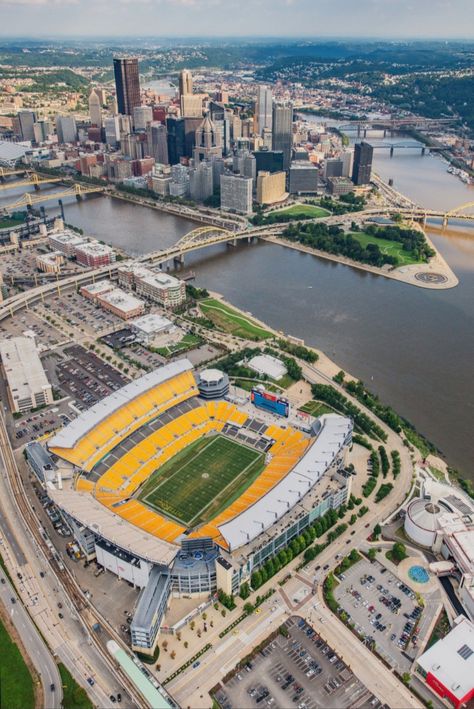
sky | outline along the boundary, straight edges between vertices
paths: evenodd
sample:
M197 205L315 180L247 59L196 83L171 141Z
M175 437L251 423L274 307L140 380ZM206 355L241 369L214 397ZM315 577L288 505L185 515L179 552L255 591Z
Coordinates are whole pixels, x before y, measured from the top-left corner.
M0 35L7 36L148 36L200 36L207 37L232 36L355 37L457 38L474 39L474 0L0 0Z

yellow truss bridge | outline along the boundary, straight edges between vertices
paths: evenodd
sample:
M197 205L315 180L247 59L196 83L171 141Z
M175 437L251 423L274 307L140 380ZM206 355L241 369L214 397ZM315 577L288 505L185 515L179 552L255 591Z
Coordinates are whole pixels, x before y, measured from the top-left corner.
M75 197L78 199L88 194L103 192L106 187L91 185L75 184L70 187L53 193L49 192L41 194L31 193L26 193L20 198L14 202L3 206L3 211L8 212L13 211L23 207L32 206L39 204L46 201L60 199L68 197Z
M41 178L35 173L27 174L27 178L19 181L11 182L4 182L0 183L0 191L2 191L19 188L29 185L33 185L38 189L40 185L64 181L66 179L63 177L59 177Z

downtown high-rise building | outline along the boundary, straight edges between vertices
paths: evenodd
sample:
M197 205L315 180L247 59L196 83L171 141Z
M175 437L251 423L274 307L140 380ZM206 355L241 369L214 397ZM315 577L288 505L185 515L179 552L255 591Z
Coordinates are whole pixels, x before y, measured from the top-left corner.
M272 131L272 107L273 99L271 89L264 85L258 85L257 90L257 96L255 104L256 131L261 137L264 129Z
M100 98L95 89L92 89L91 93L90 93L88 102L89 106L89 113L91 124L100 128L102 127L102 118L101 103Z
M178 164L182 157L186 156L186 143L185 122L185 118L168 117L166 121L167 132L168 136L167 140L168 146L168 160L171 165Z
M252 178L242 175L235 175L230 173L221 175L220 180L220 205L222 210L248 215L252 213L252 204L253 182Z
M361 143L356 143L354 147L354 154L352 176L352 180L355 185L365 185L370 183L373 157L373 146L363 140Z
M193 81L191 71L184 69L179 73L179 93L180 97L194 93L193 92Z
M139 131L146 130L147 124L153 121L153 111L151 106L144 105L140 105L133 108L133 122L134 130Z
M156 162L162 164L169 164L168 151L168 138L166 126L158 122L155 121L148 124L146 131L147 135L147 154L155 159Z
M139 67L137 58L114 58L114 71L118 112L121 114L133 115L133 108L141 105L140 94Z
M276 104L273 106L272 121L272 151L283 151L283 169L288 170L290 165L293 140L293 107L291 103L285 104Z
M216 126L210 117L207 113L196 131L195 138L195 145L193 155L196 164L201 160L210 160L214 157L222 157L222 145L221 132L217 130Z
M71 115L58 115L55 120L57 136L59 144L74 143L77 139L77 129L75 117Z
M19 128L19 132L20 136L23 141L35 141L34 130L34 125L36 121L36 115L34 111L26 110L21 110L17 115Z

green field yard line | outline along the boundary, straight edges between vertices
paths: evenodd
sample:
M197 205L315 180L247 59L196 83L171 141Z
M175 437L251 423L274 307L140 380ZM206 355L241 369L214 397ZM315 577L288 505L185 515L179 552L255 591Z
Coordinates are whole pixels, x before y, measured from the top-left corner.
M206 445L197 452L191 459L184 461L181 467L177 468L169 478L162 480L159 484L154 487L153 493L159 490L160 487L165 483L169 482L185 468L189 466L192 462L202 455L206 450L214 444L218 437L217 436L208 440Z
M254 461L255 470L249 475L245 481L242 481L241 485L225 500L212 512L212 518L216 517L240 497L253 483L258 478L265 468L265 462L264 455L262 452L262 457Z
M178 513L178 505L181 504L183 512L188 511L186 518L188 524L200 514L205 506L204 499L200 502L201 498L211 496L215 499L222 494L223 487L215 484L218 480L217 475L222 473L222 460L226 453L226 446L222 447L217 442L213 445L218 445L218 449L213 456L209 457L211 451L207 448L203 449L200 454L202 458L199 465L196 462L195 474L191 474L191 467L189 474L183 473L183 468L178 469L174 475L165 483L169 488L168 501L176 488L177 498L176 503L171 505ZM227 475L221 475L222 483L229 479L229 484L239 474L241 467L235 467L236 459L228 457ZM198 479L207 471L210 477L200 485L197 485L196 476ZM179 500L179 491L174 481L182 479L181 492L182 500ZM199 509L187 499L189 494L194 495L193 502L199 502ZM166 502L163 489L161 497L164 504ZM233 447L229 445L227 451L229 455ZM248 450L249 454L253 455L253 451ZM249 463L254 461L249 459ZM157 491L159 497L159 490Z
M229 482L225 487L220 490L219 496L224 496L226 492L232 485L245 475L250 468L263 456L257 451L252 451L256 456L248 464L236 477L232 478ZM213 498L206 506L200 510L190 522L191 526L195 520L204 514L209 507L216 501ZM229 504L227 502L226 506Z
M202 447L206 440L204 437L195 441L176 454L172 458L161 465L158 462L158 468L153 471L144 485L138 497L143 500L145 496L149 494L149 491L153 490L157 487L155 482L157 478L166 475L166 470L171 467L171 463L187 457L192 450Z
M20 651L18 647L14 642L2 622L0 620L0 707L8 709L33 709L35 705L33 679Z
M162 480L154 474L150 479L139 499L156 511L182 524L189 526L204 517L204 512L211 510L213 514L209 518L215 517L216 513L212 506L217 503L216 509L224 509L234 500L239 489L244 489L252 483L264 467L264 454L242 443L218 434L210 439L199 439L164 464L162 469L169 468L169 476L166 470ZM208 472L209 478L201 479L202 474ZM223 469L222 460L226 461Z

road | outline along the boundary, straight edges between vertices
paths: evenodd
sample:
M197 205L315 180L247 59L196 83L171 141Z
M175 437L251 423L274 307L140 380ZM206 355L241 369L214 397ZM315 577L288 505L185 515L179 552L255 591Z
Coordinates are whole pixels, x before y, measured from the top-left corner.
M36 539L29 534L24 513L20 513L14 501L15 497L7 474L6 459L10 475L14 460L6 432L3 418L0 414L0 440L1 446L0 469L0 498L2 502L2 524L7 520L10 536L14 536L14 548L10 543L8 537L3 536L1 549L4 562L15 584L19 598L48 644L54 657L63 662L76 680L87 692L95 706L105 709L114 705L109 698L111 694L122 693L124 705L128 708L137 704L128 695L116 673L112 671L113 665L107 653L102 654L91 641L84 619L78 615L74 602L69 596L70 588L66 589L53 571ZM18 561L13 548L22 549L23 557ZM94 679L94 686L90 687L86 680L89 676ZM46 709L55 709L55 705L46 705ZM22 577L21 581L17 576L18 572ZM58 603L63 606L59 612Z
M42 681L44 708L49 709L60 709L63 695L61 680L57 666L49 650L24 607L16 591L3 571L0 574L0 600L4 605L33 664ZM17 601L12 603L12 597ZM53 684L55 689L50 689Z

